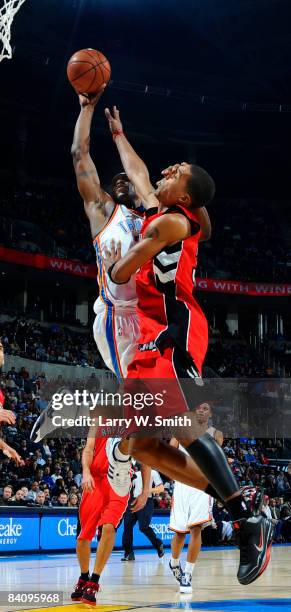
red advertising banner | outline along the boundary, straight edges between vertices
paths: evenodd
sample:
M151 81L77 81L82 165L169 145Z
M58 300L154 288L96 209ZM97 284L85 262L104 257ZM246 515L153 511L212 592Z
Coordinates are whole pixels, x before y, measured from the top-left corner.
M88 278L96 278L97 274L96 266L92 264L87 264L77 261L47 256L43 254L32 254L4 247L0 247L0 261L10 263L41 269L64 273L76 276ZM220 279L202 278L196 278L196 287L197 291L215 292L222 293L255 296L267 296L272 297L287 296L291 296L291 284L279 284L247 282L236 281Z

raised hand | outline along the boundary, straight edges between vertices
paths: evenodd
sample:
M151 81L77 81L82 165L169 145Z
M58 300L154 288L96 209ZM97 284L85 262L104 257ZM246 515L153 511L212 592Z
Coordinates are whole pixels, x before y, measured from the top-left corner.
M106 85L107 84L104 84L99 92L94 94L95 93L89 94L79 94L78 93L79 97L80 106L83 108L90 105L94 107L97 103L101 97L105 89Z
M109 248L105 245L103 250L102 253L102 258L104 265L106 271L115 263L120 260L122 256L121 251L121 243L119 240L116 244L114 239L112 239L110 243L110 247Z
M108 121L109 125L109 127L112 133L117 132L122 132L123 128L122 129L122 124L120 119L120 115L119 111L116 106L113 106L112 115L108 107L105 110L105 115Z

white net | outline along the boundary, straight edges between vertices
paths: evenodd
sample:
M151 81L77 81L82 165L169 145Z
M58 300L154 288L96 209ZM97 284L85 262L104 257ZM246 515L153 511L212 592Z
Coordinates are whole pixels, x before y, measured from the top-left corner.
M17 12L25 0L2 0L3 4L0 8L0 62L5 58L10 59L12 56L12 49L10 44L11 30L11 26L14 17Z

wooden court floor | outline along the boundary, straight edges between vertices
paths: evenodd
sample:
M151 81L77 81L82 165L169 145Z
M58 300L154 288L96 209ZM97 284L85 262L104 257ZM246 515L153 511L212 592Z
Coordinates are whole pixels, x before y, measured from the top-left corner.
M236 575L239 554L235 548L203 550L194 571L192 595L181 595L169 569L169 553L161 560L151 551L137 553L135 562L121 563L121 553L113 554L101 580L102 591L98 595L97 612L106 612L128 610L137 610L141 612L162 612L170 609L212 612L291 612L291 546L278 546L273 547L271 564L265 574L251 586L243 587L237 582ZM4 601L6 594L1 599L0 612L16 612L23 610L38 612L45 610L57 611L84 612L95 608L82 604L70 604L70 594L78 575L76 556L71 555L56 555L0 557L0 577L1 591L20 592L62 591L64 598L64 605L55 607L32 607L26 604L13 606Z

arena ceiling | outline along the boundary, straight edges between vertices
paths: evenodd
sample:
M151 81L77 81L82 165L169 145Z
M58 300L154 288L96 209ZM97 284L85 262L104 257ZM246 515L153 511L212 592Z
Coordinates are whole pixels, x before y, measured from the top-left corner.
M15 47L15 60L21 64L33 63L43 67L43 73L52 73L57 82L63 80L66 61L74 50L88 46L100 48L107 54L112 64L114 81L147 84L174 89L192 90L198 94L250 102L273 103L291 103L291 49L290 28L291 8L289 0L190 0L27 0L16 17L13 29L13 43ZM32 76L29 65L23 74L29 81Z
M272 180L272 192L277 195L279 175L283 194L289 194L289 144L291 136L291 41L290 33L291 7L289 0L27 0L16 16L12 31L13 59L0 64L1 89L0 106L3 141L10 147L10 131L17 123L18 139L22 129L29 133L32 146L46 148L49 156L56 145L54 130L59 134L62 130L62 146L69 150L73 125L78 107L73 91L66 78L66 63L75 50L86 47L100 48L108 57L112 66L112 82L103 96L102 106L119 104L127 130L132 137L141 139L140 152L151 156L155 144L156 158L153 162L154 172L158 172L165 162L163 156L175 162L180 156L195 159L195 151L199 149L198 162L208 166L233 193L239 177L241 194L246 183L256 183L259 193L263 192L261 185ZM108 140L107 128L101 107L94 128ZM158 149L168 141L174 148L173 156ZM31 169L39 174L47 160L39 156L39 166ZM58 156L54 165L61 168L62 162ZM11 114L18 119L11 123Z

